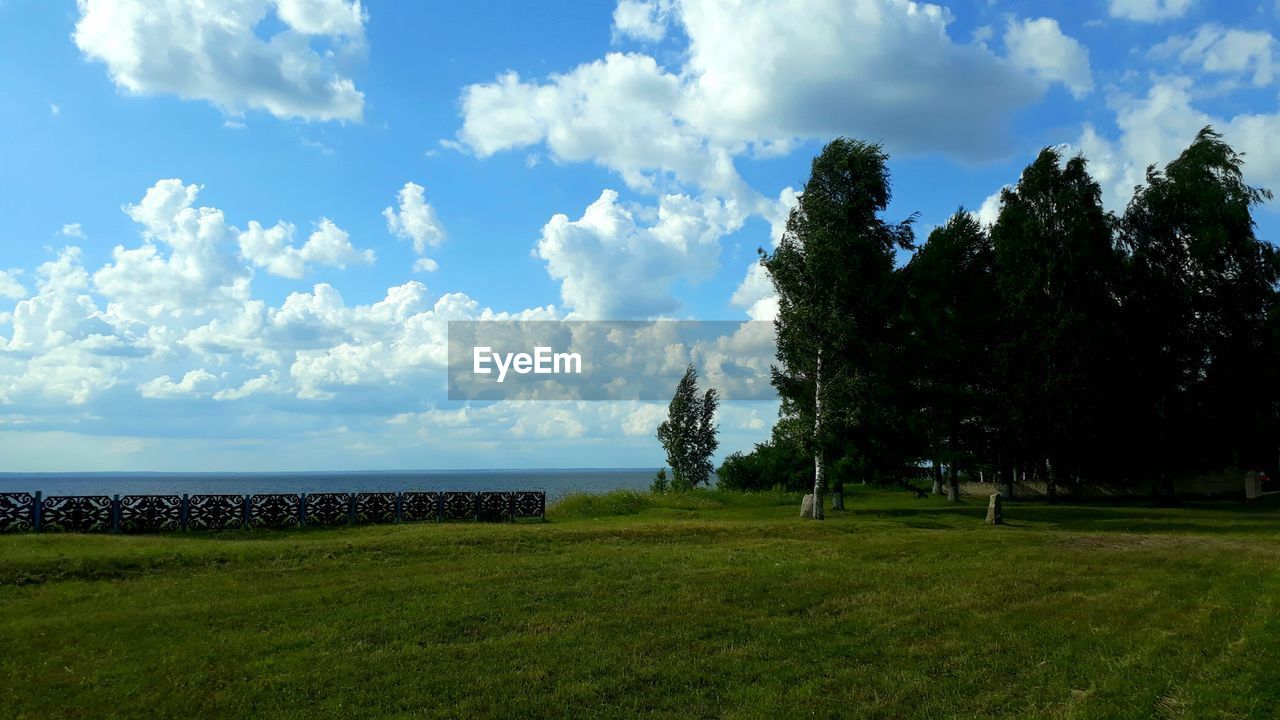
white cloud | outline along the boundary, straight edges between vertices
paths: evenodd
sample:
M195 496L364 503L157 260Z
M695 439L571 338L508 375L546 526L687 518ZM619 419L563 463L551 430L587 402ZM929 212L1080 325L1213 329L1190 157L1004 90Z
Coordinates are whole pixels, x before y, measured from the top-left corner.
M1041 18L1033 20L1010 21L1005 32L1004 41L1011 61L1035 73L1047 81L1061 83L1067 87L1075 98L1080 98L1087 94L1093 87L1088 50L1076 40L1063 34L1056 20L1049 18Z
M201 387L217 380L216 376L203 369L198 369L187 372L177 383L168 375L163 375L138 386L138 391L143 397L153 399L186 397L197 394Z
M1152 49L1151 56L1156 59L1175 58L1184 65L1195 66L1207 73L1238 74L1252 73L1251 82L1256 86L1266 86L1274 80L1274 57L1276 49L1276 39L1266 31L1247 31L1235 29L1227 29L1215 24L1207 24L1198 28L1194 34L1187 36L1175 36Z
M1280 188L1280 149L1273 140L1280 135L1280 114L1241 114L1230 117L1214 116L1199 109L1192 102L1192 80L1183 77L1159 78L1142 97L1120 96L1112 98L1111 104L1115 110L1119 136L1114 139L1104 138L1091 123L1085 125L1077 146L1090 162L1090 171L1104 188L1104 200L1109 208L1119 211L1127 204L1134 186L1145 182L1146 167L1151 164L1162 165L1176 158L1191 142L1202 127L1210 125L1223 134L1224 140L1245 154L1244 174L1247 182L1265 187Z
M59 105L53 103L49 103L49 107L50 115L54 117L58 117L61 111Z
M225 389L212 394L212 398L217 401L228 401L242 399L257 394L271 391L275 386L278 379L278 373L274 372L247 379L239 388Z
M977 210L970 213L976 220L985 226L990 226L994 224L998 218L1002 205L1001 197L1004 188L1011 187L1006 185L1000 190L998 190L985 198Z
M819 0L801 11L787 4L737 3L730 0L687 0L671 10L689 40L683 67L673 73L646 54L611 54L537 83L509 71L490 83L471 85L461 95L463 122L458 141L480 156L544 143L553 159L563 162L596 162L619 173L630 188L655 193L670 191L670 181L735 200L746 209L761 200L740 179L732 161L737 155L785 151L796 140L846 134L883 139L892 152L940 152L981 160L1005 153L1007 125L1012 112L1039 98L1043 83L981 44L957 44L946 33L951 15L937 6L899 0ZM618 6L624 15L658 6Z
M103 62L116 86L134 94L175 94L182 98L207 100L233 116L248 110L264 110L278 117L311 120L361 120L364 98L345 69L363 52L365 14L359 3L336 0L210 0L196 4L182 0L78 0L79 18L72 38L87 58ZM266 37L260 34L275 20L285 28ZM312 46L312 38L323 38L323 50Z
M256 221L250 221L248 230L239 235L238 242L244 257L256 266L265 268L271 274L289 278L301 278L307 270L308 263L345 269L349 264L373 264L377 257L371 249L358 250L351 244L349 234L327 218L322 218L304 244L298 249L291 244L295 228L291 223L280 222L270 228L264 228Z
M429 247L436 247L443 243L446 238L446 232L432 205L425 200L425 187L412 182L406 182L398 194L399 212L391 207L384 208L383 214L387 223L388 231L397 237L412 242L415 252L420 255L424 254Z
M1195 4L1196 0L1109 0L1109 12L1112 17L1147 22L1154 22L1178 18L1183 15Z
M435 272L439 267L438 263L434 260L426 257L415 259L411 269L415 272Z
M223 309L239 307L248 299L251 274L237 257L235 239L239 232L225 221L223 211L209 207L193 207L200 188L175 179L157 181L140 203L124 208L130 217L143 226L143 244L130 250L118 244L112 254L112 261L93 274L93 286L108 299L116 314L135 320L165 316L190 323L217 314Z
M614 190L604 190L576 221L558 213L544 227L536 248L537 256L545 260L551 278L562 281L561 294L565 304L573 309L574 318L607 320L645 318L672 312L680 306L672 294L672 284L678 276L694 280L710 276L719 261L719 237L740 227L741 217L734 206L715 200L696 200L684 195L663 195L657 208L641 208L634 212L623 206ZM649 225L637 223L637 213L653 218Z
M613 14L613 23L615 39L626 37L649 42L660 42L665 35L672 4L670 0L619 0Z
M71 223L69 224L64 224L59 232L60 235L83 240L88 238L84 232L80 223Z
M28 292L26 288L18 281L17 277L21 272L20 270L13 269L6 271L0 269L0 297L11 299L20 299L27 296Z

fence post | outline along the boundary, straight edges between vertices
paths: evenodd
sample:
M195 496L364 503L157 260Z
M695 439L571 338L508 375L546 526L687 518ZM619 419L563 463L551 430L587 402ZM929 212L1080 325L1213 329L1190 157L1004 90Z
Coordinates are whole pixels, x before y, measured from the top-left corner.
M349 495L349 524L356 524L356 499L357 493L352 491Z
M481 492L477 492L474 494L473 513L473 521L478 522L481 516Z
M41 491L34 492L34 498L32 510L33 522L33 530L38 533L41 529L43 496Z
M306 501L307 493L300 493L299 496L298 518L300 526L306 526Z
M402 521L402 493L396 491L394 501L394 516L393 523L398 524Z
M242 520L242 526L245 530L250 528L250 495L246 493L243 497Z
M546 517L546 495L545 491L539 493L540 501L540 514L541 518L545 521Z
M189 495L185 492L182 496L180 507L180 529L186 530L187 528L189 517Z
M442 491L437 494L436 513L437 511L436 519L439 523L445 521L444 504L444 499L445 493Z
M120 517L121 509L120 496L116 493L112 498L111 508L112 528L111 533L120 533Z

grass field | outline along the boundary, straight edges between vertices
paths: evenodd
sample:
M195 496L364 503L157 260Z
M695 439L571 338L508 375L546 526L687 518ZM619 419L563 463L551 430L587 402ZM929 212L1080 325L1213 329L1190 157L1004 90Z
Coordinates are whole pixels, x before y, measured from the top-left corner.
M0 537L0 716L21 718L102 717L819 717L1274 718L1280 716L1280 509L1276 505L1206 504L1173 509L1007 503L1007 527L984 526L985 505L975 500L957 507L896 492L852 492L848 510L818 524L797 519L798 498L706 492L656 498L627 494L571 499L553 508L548 523L417 525L150 537L21 535Z

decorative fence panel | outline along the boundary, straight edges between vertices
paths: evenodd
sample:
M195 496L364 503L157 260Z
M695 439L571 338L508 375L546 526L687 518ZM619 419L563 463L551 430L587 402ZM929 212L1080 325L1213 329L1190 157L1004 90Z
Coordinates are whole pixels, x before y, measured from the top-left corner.
M463 520L503 521L518 518L545 518L545 492L536 491L433 492L429 491L400 492L285 494L126 495L122 497L101 495L42 497L40 493L0 492L0 532L44 531L59 532L169 532L183 530L223 530L247 528L288 528L303 525L319 526L424 521Z
M440 494L435 492L406 492L401 494L400 519L406 521L417 521L436 520L440 519Z
M355 523L390 523L395 521L397 517L397 493L357 493L355 497L356 510Z
M250 496L249 513L249 522L251 527L258 528L279 528L292 527L299 524L301 503L300 496L296 494L258 494Z
M156 496L130 495L121 498L119 509L119 529L124 532L146 532L175 531L180 529L182 524L182 497L178 495L160 495Z
M188 501L186 525L188 529L199 530L223 530L241 528L245 520L245 497L241 495L219 494L221 495L192 495Z
M488 521L501 521L513 517L513 511L514 493L508 492L490 492L479 492L478 511L478 519Z
M0 493L0 532L14 532L29 531L35 528L35 497L30 493L16 492L18 493Z
M113 529L114 505L112 498L108 496L51 496L43 499L40 509L42 531L82 532L107 532Z
M317 493L306 495L305 502L306 513L305 520L306 525L337 525L349 523L351 519L351 495L347 493Z
M442 501L443 508L442 517L446 520L475 519L477 514L477 494L472 492L445 492Z

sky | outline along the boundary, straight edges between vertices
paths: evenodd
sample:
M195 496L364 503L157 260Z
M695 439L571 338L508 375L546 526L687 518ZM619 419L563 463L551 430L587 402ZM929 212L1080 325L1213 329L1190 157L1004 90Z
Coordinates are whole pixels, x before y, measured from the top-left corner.
M1000 192L1045 145L1085 155L1109 209L1120 212L1150 164L1169 162L1208 123L1246 155L1246 181L1280 190L1280 0L1073 0L918 3L901 0L661 0L429 3L327 0L0 0L0 471L146 470L207 471L660 466L664 458L653 431L666 409L660 403L449 402L444 378L448 320L771 319L776 304L755 252L773 246L822 143L841 135L882 143L892 159L892 221L918 213L918 238L961 208L992 221ZM769 437L777 402L727 402L720 413L722 456ZM1261 238L1280 238L1280 216L1273 202L1256 213Z

